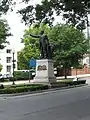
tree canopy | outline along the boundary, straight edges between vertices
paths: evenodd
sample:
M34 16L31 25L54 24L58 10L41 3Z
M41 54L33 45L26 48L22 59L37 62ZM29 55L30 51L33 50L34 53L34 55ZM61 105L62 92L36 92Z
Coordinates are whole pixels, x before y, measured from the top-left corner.
M12 10L13 5L17 4L16 3L15 0L0 0L0 15L7 13L7 11L11 9Z
M73 26L67 25L57 24L59 25L54 26L50 32L49 37L49 38L52 42L56 43L56 47L54 48L54 52L53 56L54 64L55 66L59 66L63 65L65 67L73 67L71 66L75 67L79 65L79 60L81 60L82 59L84 54L87 53L88 47L88 42L85 38L84 34L77 29L76 30Z
M75 67L79 65L79 60L81 60L82 59L84 54L87 53L88 46L88 42L85 38L84 34L77 29L76 29L72 26L60 24L57 25L52 27L52 29L50 29L47 25L43 25L35 27L36 25L32 27L28 27L30 28L26 30L25 31L23 38L23 41L25 46L23 50L20 52L19 52L18 56L19 68L20 70L23 66L23 69L28 68L28 64L27 64L29 60L33 57L33 58L38 59L40 55L40 53L38 43L39 43L38 39L30 37L29 35L30 33L38 35L41 30L45 30L45 32L48 36L50 42L54 47L53 57L54 65L55 67L63 65L63 66L70 67Z
M0 73L3 67L0 63Z
M0 49L3 49L5 47L5 43L8 43L6 39L7 39L7 37L11 36L11 34L9 30L10 30L10 28L7 22L7 20L3 19L2 20L2 15L7 13L9 9L10 10L12 7L13 4L14 6L15 2L14 0L0 0Z
M36 6L34 5L30 5L30 1L32 0L22 0L19 2L18 3L23 3L27 4L27 6L17 11L22 15L22 19L26 24L30 24L30 25L36 22L40 23L44 22L42 23L47 23L51 26L55 18L55 12L57 16L63 15L61 16L63 16L63 20L66 20L67 23L72 24L72 25L77 27L80 31L81 30L85 29L86 25L86 22L88 26L89 24L88 18L87 14L88 16L90 9L90 1L88 0L41 0L41 4L36 4ZM7 12L10 8L12 11L14 5L16 5L17 1L15 0L1 0L0 3L0 15Z
M36 6L32 5L29 4L30 0L24 0L22 1L29 5L26 6L28 7L22 8L22 9L18 11L22 16L22 20L27 24L32 24L36 22L40 23L44 22L45 23L49 23L47 24L52 25L53 22L55 18L55 14L54 14L55 12L57 16L63 15L63 20L66 20L67 23L72 24L72 25L77 27L80 31L81 30L85 29L86 21L88 25L89 20L88 22L87 16L89 12L90 6L90 1L88 0L42 0L41 4L36 4Z
M21 69L28 69L28 63L31 58L38 59L40 56L39 43L39 39L33 38L30 36L30 32L31 33L35 35L38 35L39 34L41 30L45 30L46 35L49 31L49 29L47 25L43 25L43 24L39 26L36 24L34 25L32 26L34 27L29 27L29 29L27 29L24 31L24 35L22 39L22 43L23 42L25 46L23 50L21 50L18 54L18 68Z
M5 43L8 43L7 39L6 41L7 37L11 36L11 34L9 30L10 30L10 28L6 20L4 20L0 19L0 49L3 49L5 47Z
M13 10L14 5L16 5L16 0L0 0L0 41L5 40L2 42L5 42L6 37L10 36L11 34L9 32L10 28L7 22L7 20L2 19L2 15L6 14L9 10ZM0 43L2 43L1 41Z

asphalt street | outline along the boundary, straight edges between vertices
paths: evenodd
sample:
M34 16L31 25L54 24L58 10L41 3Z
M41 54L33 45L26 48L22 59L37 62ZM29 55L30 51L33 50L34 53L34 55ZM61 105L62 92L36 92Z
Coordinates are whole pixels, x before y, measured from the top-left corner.
M9 97L0 97L0 120L90 120L90 86L85 86L81 87L73 88L69 89L53 91L42 93L35 94L31 95L15 96Z

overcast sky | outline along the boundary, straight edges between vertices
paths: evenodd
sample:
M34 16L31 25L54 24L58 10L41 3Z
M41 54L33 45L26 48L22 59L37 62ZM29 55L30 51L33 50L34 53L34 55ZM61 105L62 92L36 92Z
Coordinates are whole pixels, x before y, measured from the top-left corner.
M14 11L12 12L8 12L7 15L3 16L8 22L9 25L11 29L11 34L12 32L13 36L8 38L7 40L9 41L12 47L13 48L17 50L21 50L23 48L23 44L19 43L21 42L21 38L23 37L24 30L28 27L23 24L25 23L21 23L21 19L19 14L16 14L17 9L18 9L22 8L26 6L25 4L17 4L17 6L16 6ZM35 4L37 3L36 0L31 0L30 4L36 5ZM39 2L42 0L37 0L39 4ZM20 0L16 0L19 1L20 3Z
M22 8L26 6L25 4L17 4L17 5L14 11L12 12L8 12L8 13L5 17L7 20L11 29L11 33L13 34L13 37L9 37L8 39L10 42L10 43L14 49L18 50L22 50L20 49L23 48L23 44L19 43L21 42L21 38L23 37L24 30L28 27L23 24L25 23L21 23L21 19L19 14L16 14L17 9L18 9ZM32 1L28 4L30 4L34 5L41 2L41 0L30 0ZM64 22L64 20L63 22L61 17L56 17L55 23L57 23L59 20L62 24ZM18 1L20 2L20 0L15 0ZM86 30L85 31L86 33Z
M21 23L21 19L19 15L20 14L16 14L16 10L22 8L26 6L25 4L18 4L13 12L8 12L8 13L5 17L7 20L11 29L11 33L13 34L13 37L9 37L8 39L10 42L10 43L14 49L18 50L22 50L20 49L23 48L23 44L20 43L22 37L24 32L25 28L28 28L23 24L25 23ZM30 0L32 1L28 4L33 4L34 5L38 3L40 3L41 0ZM61 17L56 17L55 23L57 23L59 20L62 24L64 22L64 20L63 22ZM16 0L19 1L21 0Z

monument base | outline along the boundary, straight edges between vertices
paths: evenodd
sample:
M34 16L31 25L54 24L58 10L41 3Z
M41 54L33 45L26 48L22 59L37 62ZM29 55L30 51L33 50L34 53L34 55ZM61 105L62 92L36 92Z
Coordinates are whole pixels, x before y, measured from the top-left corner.
M44 84L51 84L56 82L56 78L54 74L54 71L53 64L52 60L46 59L42 59L40 60L36 60L36 75L33 81L33 83Z

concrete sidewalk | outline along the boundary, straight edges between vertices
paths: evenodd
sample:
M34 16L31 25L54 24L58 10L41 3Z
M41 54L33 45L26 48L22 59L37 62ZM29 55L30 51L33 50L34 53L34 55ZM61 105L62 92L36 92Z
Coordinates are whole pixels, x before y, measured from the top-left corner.
M83 75L71 76L67 76L67 78L76 78L77 76L77 78L90 77L90 74L81 74ZM61 77L57 77L57 79L66 78L63 76Z
M24 80L26 81L15 81L14 83L17 84L28 84L29 82L29 80ZM7 85L12 85L13 83L14 82L0 82L0 84Z
M84 74L82 75L77 75L78 78L83 79L83 78L88 82L86 83L90 84L90 74ZM29 80L24 80L26 81L22 80L24 81L20 80L22 81L15 81L15 84L30 84ZM7 85L12 85L13 82L0 82L0 84ZM76 76L67 76L67 78L76 78ZM62 77L57 77L57 80L64 78L66 78L64 76ZM32 84L32 82L34 80L30 80Z
M71 76L67 76L67 78L72 78L73 79L77 77L78 78L80 79L78 80L86 80L86 84L90 85L90 74L83 74L83 75ZM66 78L64 77L57 77L57 81L58 80L62 78Z

